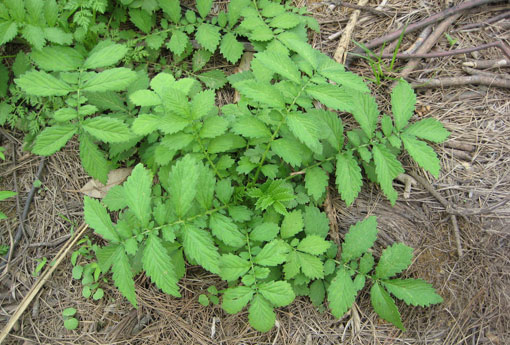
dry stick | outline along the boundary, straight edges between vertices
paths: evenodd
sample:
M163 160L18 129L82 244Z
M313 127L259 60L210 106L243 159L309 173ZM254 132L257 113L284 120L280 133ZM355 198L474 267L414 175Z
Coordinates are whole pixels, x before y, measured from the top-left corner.
M501 74L489 72L471 68L469 67L463 66L462 69L467 73L471 75L477 75L489 77L494 78L499 78L506 79L510 80L510 75L506 74Z
M414 82L410 83L413 88L433 88L454 86L458 86L470 84L492 86L504 88L510 88L510 80L508 79L496 78L479 75L475 75L471 76L447 77L443 78L423 79L418 79Z
M423 45L424 41L428 38L432 31L432 26L427 26L419 35L418 37L411 47L410 47L403 53L406 54L412 54L416 52Z
M400 29L378 38L364 44L364 45L368 50L381 45L386 42L390 42L399 38L403 30L405 30L405 34L411 33L427 26L435 23L445 18L460 12L462 12L472 8L491 3L501 2L501 0L473 0L464 2L456 6L447 9L416 23L410 25L404 28ZM358 47L350 54L345 64L347 66L354 61L358 57L354 54L361 54L364 50Z
M344 63L347 56L347 52L349 44L351 40L352 34L358 20L360 14L360 10L355 10L351 15L348 23L338 45L334 55L334 60L340 63ZM368 0L359 0L359 5L362 6L366 5L368 2Z
M457 32L461 31L466 30L483 27L493 23L495 23L503 19L510 17L510 11L508 11L501 14L488 19L483 22L477 23L468 24L457 29L452 32Z
M4 342L11 329L18 320L34 298L47 281L58 266L72 248L88 227L84 222L78 229L77 231L60 250L57 254L54 260L54 264L49 266L32 287L23 299L14 313L0 334L0 345Z
M373 8L369 6L358 5L352 4L342 1L336 0L332 0L327 2L338 6L342 6L358 10L362 10L374 14L374 15L391 17L393 15L385 11L382 11L376 8Z
M510 60L504 59L496 59L494 60L488 60L472 61L468 61L463 63L463 66L475 68L488 69L510 66Z

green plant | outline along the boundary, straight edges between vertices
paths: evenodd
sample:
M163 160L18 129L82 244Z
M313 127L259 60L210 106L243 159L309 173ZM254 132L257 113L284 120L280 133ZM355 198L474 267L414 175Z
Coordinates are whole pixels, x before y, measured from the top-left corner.
M74 317L77 312L78 311L74 308L67 308L62 311L62 315L64 322L64 327L68 330L73 330L77 328L79 323L79 321Z
M33 278L34 277L38 277L40 274L42 270L45 266L47 262L47 258L45 257L41 258L43 259L36 259L37 263L38 263L35 269L32 273Z
M94 252L97 248L87 236L76 243L81 247L72 253L71 258L71 263L73 267L72 274L73 279L81 280L82 288L82 296L87 299L91 297L95 300L101 299L104 295L104 290L99 287L101 278L101 270L97 262L93 261L94 257ZM83 262L78 263L79 258L83 259ZM107 280L103 278L103 282L107 282Z

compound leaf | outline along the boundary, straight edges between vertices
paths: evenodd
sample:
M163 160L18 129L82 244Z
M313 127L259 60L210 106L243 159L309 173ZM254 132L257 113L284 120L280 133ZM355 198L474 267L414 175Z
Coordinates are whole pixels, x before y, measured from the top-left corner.
M83 133L79 138L80 142L80 156L82 164L86 172L91 176L99 180L101 183L106 184L108 179L108 175L110 168L109 164L105 157L105 155L87 134Z
M135 308L137 307L136 297L135 290L135 286L133 278L133 274L129 260L128 256L126 254L123 246L118 246L115 254L115 258L112 265L113 279L115 285L126 299L132 303Z
M258 60L267 68L274 72L279 74L284 77L296 83L301 83L301 75L295 63L291 60L289 56L284 54L280 51L274 50L266 50L263 52L255 55Z
M222 307L226 312L230 314L234 314L240 312L252 299L254 292L251 287L245 286L238 286L233 288L229 288L224 292L223 296Z
M84 216L86 221L94 231L106 240L115 243L119 241L119 237L115 230L115 229L108 213L105 207L101 205L99 201L91 198L85 195L84 200Z
M271 132L268 128L262 121L255 117L248 115L244 115L246 116L241 116L236 119L234 124L232 128L235 133L243 136L249 138L263 138L271 136Z
M83 56L75 49L68 47L51 46L53 47L46 47L38 51L37 50L30 53L30 58L41 68L47 71L73 71L79 68L83 63Z
M127 204L128 206L138 219L144 225L148 224L150 218L151 190L153 178L151 172L145 169L143 165L140 163L136 165L131 174L127 179L123 186Z
M184 217L191 207L196 194L196 185L199 175L199 171L197 161L191 155L187 155L181 159L172 167L168 184L169 186L169 192L171 196L171 203L178 217Z
M332 313L335 317L340 318L349 310L355 301L357 293L354 283L351 278L349 274L343 266L338 271L336 275L331 282L328 288L328 297L329 307Z
M409 305L424 307L443 302L442 297L438 295L432 285L421 279L394 279L392 280L388 280L382 281L382 283L388 291L398 298L405 301Z
M318 257L305 253L297 252L297 257L302 271L305 276L311 279L320 279L324 278L324 266L322 261Z
M371 216L366 219L351 226L342 245L342 251L341 258L345 263L358 258L366 252L372 247L377 238L377 220L375 216Z
M280 232L282 238L287 238L292 237L303 230L304 225L302 211L300 210L294 210L286 214L282 222Z
M246 80L235 83L234 87L240 91L240 93L246 96L251 99L266 105L277 108L282 108L285 106L285 102L283 96L279 90L274 86L268 83L267 84L251 79L250 80Z
M391 100L392 110L394 118L395 126L398 131L402 130L407 124L409 120L412 116L414 112L415 108L416 100L416 96L411 86L405 80L401 79L397 85L393 89L391 95Z
M389 278L409 267L412 261L413 253L413 248L407 246L402 243L396 243L389 247L383 250L383 251L375 270L375 277L382 279Z
M274 325L276 320L276 315L271 305L261 294L257 294L253 299L248 310L249 312L249 322L252 327L258 331L262 332L266 332L270 330Z
M186 255L190 258L194 260L200 265L212 273L219 274L220 270L219 264L220 260L220 256L216 247L215 247L213 238L209 233L192 225L185 225L183 229L183 244Z
M320 255L324 253L331 245L331 243L316 235L309 235L301 241L297 247L297 250L308 253L314 255Z
M367 93L363 93L355 91L353 91L354 94L352 98L353 106L352 113L357 122L359 123L361 128L368 138L372 138L376 129L378 120L379 113L378 109L377 104L373 96Z
M101 42L93 49L85 61L83 67L87 69L93 69L105 67L114 65L124 57L128 50L128 49L125 45L112 43L113 42Z
M314 152L320 154L322 153L322 146L319 140L320 132L320 128L317 122L310 116L305 115L301 113L291 113L287 115L286 121L289 128L296 138L304 144Z
M288 244L281 240L277 239L266 244L259 253L255 256L254 262L260 265L267 266L275 266L280 264L284 262L290 250Z
M116 91L120 91L126 89L137 77L137 73L127 68L121 67L107 70L96 74L88 80L83 86L82 90L85 91L95 92Z
M251 264L246 260L236 255L229 253L230 254L225 254L221 256L220 263L220 270L219 274L221 278L227 281L233 281L244 275L251 267Z
M104 116L99 116L101 117L90 118L84 121L82 125L83 129L96 138L104 142L109 143L117 143L127 141L132 138L129 128L124 122L118 119L108 117Z
M234 64L240 59L242 55L244 50L244 46L241 42L237 41L236 37L230 32L223 36L220 46L220 53L224 56L226 60L233 64Z
M403 331L405 331L404 327L401 320L400 314L393 300L389 294L382 288L379 282L375 282L372 287L370 291L371 303L374 309L381 318L391 323Z
M199 13L202 18L205 18L209 13L211 9L213 1L211 0L197 0L196 2L196 6Z
M236 224L228 217L216 212L210 216L210 226L213 235L227 245L235 248L239 248L246 244L246 239L244 235L240 232Z
M349 206L353 203L361 190L362 180L361 170L356 159L353 156L351 150L343 153L339 153L336 157L336 184L341 196L342 200Z
M388 198L393 206L394 205L398 196L398 194L393 187L392 182L396 177L404 172L401 163L397 159L384 145L377 144L373 146L373 151L372 151L375 164L375 170L378 181L384 193Z
M150 234L146 241L146 245L143 251L143 255L142 259L143 267L146 273L151 279L152 282L156 284L162 291L176 297L180 297L179 288L177 284L178 280L171 258L162 243L160 238L154 234Z
M56 125L58 126L47 127L37 136L32 152L39 155L48 156L53 154L62 148L76 132L77 128L73 125Z
M307 206L305 209L304 224L305 222L305 233L308 235L317 235L325 239L329 231L329 220L326 214L320 211L317 207L313 206Z
M438 178L440 169L440 162L434 150L424 142L419 140L412 136L403 134L401 137L404 147L411 157L417 162L419 166L428 171L436 178Z
M221 36L219 32L219 27L211 25L212 24L203 23L198 26L195 36L198 43L204 48L212 53L215 51L219 43Z
M305 88L305 92L322 103L326 106L340 111L352 112L353 106L353 101L352 97L349 92L344 88L335 85L327 84L322 84L318 85L310 85Z
M322 168L318 167L315 167L306 169L305 180L305 186L308 192L308 194L312 196L315 200L319 200L324 194L328 185L329 179L328 175Z
M405 129L403 133L410 135L436 143L440 143L446 140L450 134L439 121L433 118L427 118L414 123Z
M19 87L29 95L42 96L62 96L66 95L74 89L66 83L43 71L29 71L18 78L14 80Z
M286 306L290 304L295 299L295 295L291 285L286 281L270 281L259 285L259 291L273 306L280 307Z

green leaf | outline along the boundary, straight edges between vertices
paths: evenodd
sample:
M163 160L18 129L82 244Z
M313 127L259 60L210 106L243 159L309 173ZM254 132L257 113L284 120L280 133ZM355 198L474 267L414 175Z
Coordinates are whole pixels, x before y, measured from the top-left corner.
M99 180L101 183L106 184L108 179L108 175L110 167L108 162L105 157L105 155L86 133L80 135L80 156L82 164L86 172L91 176Z
M353 282L349 274L344 267L340 267L336 275L331 282L328 288L328 297L329 307L333 315L337 318L341 318L352 306L355 301L357 293Z
M162 117L154 114L140 114L133 122L132 126L132 130L135 134L140 135L146 135L158 129Z
M371 271L374 266L374 258L372 254L370 252L366 252L361 258L359 264L359 272L362 274L366 274Z
M403 134L401 137L403 143L406 150L413 159L417 162L419 166L428 171L436 178L438 178L440 169L440 162L434 150L424 142L419 140L412 136Z
M337 160L336 165L336 184L341 196L342 200L349 206L353 203L361 190L362 180L361 170L356 160L353 156L351 150L343 153L339 153L336 157Z
M260 241L260 242L273 240L276 236L279 233L280 229L277 224L269 222L265 223L263 223L255 227L250 233L250 239L253 241Z
M20 76L26 72L31 68L31 65L27 55L22 51L19 51L17 54L15 59L12 65L12 70L14 74L15 78Z
M106 41L98 44L91 52L88 57L84 62L83 67L87 69L93 69L111 66L115 64L123 58L127 54L128 49L125 45L112 43L111 41Z
M374 309L381 318L391 323L403 331L405 331L404 327L401 320L400 314L393 300L387 292L382 288L378 281L372 287L370 291L371 303Z
M200 205L203 209L207 210L211 209L213 201L216 181L215 176L213 172L210 168L206 166L202 166L198 179L197 184L201 187L197 189L196 200Z
M322 146L319 140L320 132L320 128L317 122L310 116L300 113L289 113L286 118L287 124L289 128L296 138L304 144L314 152L320 154L322 153Z
M282 222L280 232L282 238L288 238L292 237L303 230L304 226L303 217L301 210L295 210L288 213L284 218Z
M133 273L130 266L129 259L124 250L123 246L118 246L113 258L112 263L113 280L115 285L126 299L131 302L134 307L137 308L136 296L135 291L135 286L133 278Z
M29 95L42 96L63 96L74 90L71 86L64 82L43 71L29 71L18 78L14 80L19 87Z
M187 35L183 32L179 30L174 30L173 29L171 38L168 44L167 45L168 49L177 55L181 55L185 50L186 48L189 43L189 39ZM179 1L177 0L171 0L174 1Z
M332 81L349 88L363 93L371 92L365 83L364 84L363 78L349 71L345 71L344 66L338 63L331 59L327 62L324 61L318 71L323 76L331 80Z
M144 168L143 164L140 163L136 165L131 174L127 179L123 186L127 204L131 211L132 211L143 226L147 225L151 216L151 193L153 176L152 176L151 172Z
M398 194L393 187L392 182L396 177L405 172L401 164L391 152L384 146L380 144L375 144L372 151L375 164L375 170L379 184L380 184L383 191L390 201L392 205L394 205L398 196Z
M200 173L198 168L197 161L191 155L187 155L178 161L172 168L170 172L169 185L169 192L171 196L171 203L176 214L180 218L184 217L191 207L196 194L196 184Z
M127 141L132 138L131 133L127 125L122 121L118 119L102 116L86 119L82 124L82 128L90 134L96 138L104 142L109 143L117 143Z
M203 294L200 294L198 300L200 304L206 307L209 305L209 300L207 296Z
M107 195L103 198L103 202L109 210L114 211L118 211L128 206L126 200L125 192L124 191L124 187L119 185L115 185L115 186L108 190Z
M64 327L68 330L73 330L77 328L79 324L79 321L75 318L69 318L64 320Z
M278 15L273 18L272 19L269 24L272 27L284 29L290 29L296 27L301 21L299 16L290 12L285 12L283 13Z
M77 129L74 125L56 125L58 126L47 127L37 136L32 152L39 155L48 156L53 154L61 149L69 140L76 133Z
M386 114L384 114L381 119L381 128L383 132L386 137L390 137L392 135L393 129L393 124L391 118L391 117Z
M302 164L303 156L303 146L306 150L306 147L297 141L286 138L281 138L276 140L271 143L271 148L274 153L281 157L284 161L288 163L294 167L298 167Z
M220 270L219 264L220 260L220 256L216 247L215 247L213 238L209 233L192 225L185 225L183 229L183 244L186 255L190 258L194 260L200 265L212 273L219 274Z
M404 130L404 134L410 135L436 143L440 143L446 140L450 134L443 126L439 121L433 118L427 118L412 124Z
M390 278L396 274L401 272L411 265L413 256L413 248L407 246L402 243L396 243L391 246L383 250L383 251L375 270L375 277L381 279Z
M192 60L192 72L196 72L202 69L209 61L213 54L209 51L204 49L199 49L194 52Z
M251 287L243 286L236 286L238 287L230 288L226 289L223 295L222 307L227 313L231 314L235 314L241 311L251 300L253 296L254 292Z
M270 330L274 325L276 320L276 315L273 308L267 300L258 293L253 299L250 306L248 310L249 312L249 322L252 327L256 330L262 332L266 332Z
M291 285L285 281L272 281L263 283L258 286L260 292L264 298L268 300L273 306L280 307L286 306L292 303L295 298L295 295Z
M152 16L148 13L145 11L140 9L130 8L129 11L129 16L131 21L135 26L146 34L149 34L151 30L152 26Z
M332 147L339 151L342 148L344 139L343 132L343 126L342 121L336 113L328 111L316 109L308 110L308 114L315 118L315 120L319 122L321 135L321 137L325 139L330 143Z
M364 220L355 224L350 227L348 232L345 236L344 242L342 245L342 261L345 263L358 258L366 252L372 247L377 238L377 220L375 216L370 216Z
M56 23L58 18L58 6L56 2L56 0L48 0L45 2L44 11L44 16L48 25L53 27Z
M357 122L359 123L361 128L365 134L369 139L373 137L377 125L379 113L376 101L375 101L374 97L369 94L353 91L352 99L353 105L352 113Z
M411 86L404 79L400 79L398 84L393 89L391 95L391 100L392 110L394 118L395 126L398 131L402 130L408 123L414 112L415 108L416 100L416 96Z
M298 258L303 274L307 277L311 279L320 279L324 278L324 269L323 262L317 257L306 253L302 253L298 252L297 254Z
M8 42L12 40L17 35L18 31L18 27L16 22L12 21L6 21L1 23L0 24L0 45L3 45Z
M314 306L318 307L322 305L324 301L325 295L325 288L324 284L322 280L315 280L310 286L310 292L309 296L311 301Z
M404 301L409 305L426 307L435 304L442 303L443 301L442 297L438 295L432 285L421 279L395 279L391 280L382 281L382 283L386 289L396 297Z
M216 93L212 90L206 90L200 92L193 97L191 104L191 114L193 119L199 119L207 115L215 106L215 99Z
M67 308L62 311L62 316L65 317L71 317L75 315L77 311L75 308Z
M100 204L100 202L85 195L84 200L84 214L85 220L90 227L94 229L96 233L102 237L106 240L114 243L119 242L120 238L116 232L112 222L108 213L105 207Z
M198 79L203 82L206 86L207 87L213 89L218 89L224 86L227 82L227 80L224 72L220 70L210 70L212 71L205 72L199 75L197 75Z
M211 9L213 1L211 0L196 0L196 6L199 13L202 18L205 18L209 13Z
M262 121L257 118L253 116L247 115L237 117L232 128L233 132L248 138L267 138L271 137L271 132L268 128Z
M160 237L150 233L146 241L146 245L143 251L143 255L142 259L143 267L147 275L156 286L166 293L176 297L181 297L181 294L179 293L178 280L171 258L162 243Z
M228 217L216 212L210 215L210 226L213 235L219 239L227 245L237 249L245 245L246 245L246 238L239 230L236 224Z
M250 79L251 80L246 80L235 83L234 87L240 91L240 93L251 99L266 105L277 108L282 108L285 106L285 102L283 96L279 90L274 86L268 83L262 83L256 80Z
M114 91L120 91L126 89L137 77L136 72L131 70L127 68L122 67L120 68L115 68L104 71L96 74L88 80L83 86L82 90L85 91L95 92Z
M220 46L220 51L224 58L231 63L234 64L240 59L242 55L244 50L244 46L241 42L237 41L236 37L232 33L228 32L223 37Z
M220 41L221 36L219 32L219 27L211 25L206 23L203 23L198 26L195 36L198 43L204 48L213 54Z
M309 235L301 241L297 247L297 250L308 253L314 255L321 255L325 253L327 249L331 246L331 243L327 241L316 235Z
M30 58L42 69L49 71L73 71L82 66L84 59L82 55L75 49L68 47L51 46L53 47L46 47L41 50L32 51L30 54Z
M158 3L161 8L165 14L167 14L174 23L178 24L181 17L181 11L180 0L158 0Z
M301 267L301 263L297 252L293 250L289 254L286 260L286 262L283 266L283 272L285 275L285 280L289 280L293 278L298 274L299 274Z
M0 201L14 196L18 193L11 191L0 191Z
M99 267L102 273L107 273L113 264L117 257L117 251L119 247L123 250L122 245L118 244L111 244L102 247L98 247L95 251L96 256Z
M315 167L306 169L305 182L305 186L308 192L308 194L312 196L315 200L319 200L324 194L328 185L329 179L328 175L324 170L319 167Z
M161 99L156 93L149 90L138 90L129 95L129 98L135 105L145 107L149 106L153 106L161 104Z
M250 262L236 255L229 253L230 254L225 254L221 256L220 263L220 272L219 274L222 279L228 281L233 281L244 275L251 267Z
M305 233L308 235L317 235L322 238L326 238L326 237L329 232L329 220L326 214L320 211L317 207L313 206L306 206L305 209L304 224L305 222Z
M230 133L225 134L214 138L209 144L207 148L209 153L218 153L225 152L241 148L246 145L246 141L241 137L237 135Z
M275 266L280 264L284 262L290 249L288 245L282 240L276 239L266 244L259 253L255 256L254 262L260 265L265 266Z
M43 30L45 38L50 42L62 45L68 45L72 44L73 40L73 36L71 33L67 33L62 30L59 28L54 27L50 27L48 28L44 28Z
M42 28L41 27L29 24L25 24L25 26L21 29L21 33L22 35L29 43L31 45L36 49L38 50L42 49L46 42L44 32Z
M256 59L260 61L264 66L274 72L279 74L284 77L296 83L301 83L301 74L296 66L289 56L279 51L275 50L265 50L264 52L255 54Z
M336 110L348 112L352 112L353 106L353 99L350 93L347 89L337 86L329 84L323 84L319 85L308 85L305 89L306 93L317 100L322 103L326 106Z
M314 49L307 43L294 33L289 31L286 31L278 36L278 39L287 47L295 52L311 65L313 68L317 68L318 64L317 55L318 51Z

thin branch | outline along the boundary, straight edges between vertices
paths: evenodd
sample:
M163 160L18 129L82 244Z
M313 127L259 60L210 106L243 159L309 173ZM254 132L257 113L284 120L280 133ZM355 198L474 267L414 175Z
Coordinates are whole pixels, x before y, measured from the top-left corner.
M468 61L463 63L463 66L482 69L487 69L503 67L510 66L510 60L504 59L497 59L493 60L486 60L472 61Z
M352 34L357 23L360 14L360 10L355 10L351 15L335 52L334 55L334 60L340 63L344 63L348 55L347 52L349 44L351 41ZM369 0L359 0L359 5L364 6Z
M426 79L418 79L410 85L414 88L432 88L453 86L457 86L470 84L492 86L504 88L510 88L510 80L506 79L489 77L478 75L471 76L449 77L442 78Z
M369 7L371 6L366 6L353 4L338 0L331 0L326 2L326 4L332 4L345 7L368 12L378 16L385 16L390 17L395 13L390 13L386 11L382 11L375 8Z
M482 22L469 24L463 26L453 31L456 32L478 28L486 26L490 24L495 23L506 18L510 17L510 11L508 11L488 19Z
M475 69L469 67L463 66L462 69L467 73L471 75L477 75L484 76L492 78L499 78L506 79L510 80L510 75L506 74L501 74L489 72L481 70Z

